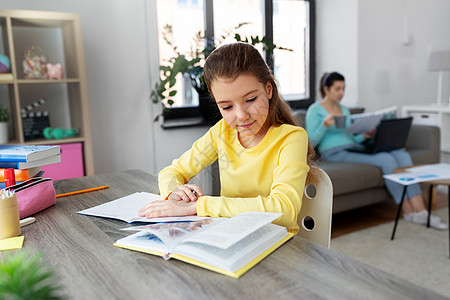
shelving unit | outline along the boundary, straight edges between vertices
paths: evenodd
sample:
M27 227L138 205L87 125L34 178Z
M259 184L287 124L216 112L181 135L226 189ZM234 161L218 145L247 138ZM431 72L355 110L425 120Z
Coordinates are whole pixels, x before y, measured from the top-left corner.
M79 14L41 11L13 10L0 10L0 53L10 57L13 80L0 81L0 102L9 108L11 115L9 126L9 144L58 144L81 143L85 175L90 175L94 173L86 79L82 36L80 18ZM59 127L64 129L79 128L80 134L75 137L55 140L41 139L25 140L23 132L21 109L41 98L47 99L41 110L49 111L50 126L54 128ZM39 47L46 57L48 63L62 63L64 71L64 76L62 80L52 79L26 79L23 74L23 64L24 52L32 46Z
M402 115L403 117L412 116L413 118L413 123L417 124L428 125L434 125L440 128L441 132L441 160L444 162L450 162L450 136L449 132L450 126L450 105L409 105L401 107Z

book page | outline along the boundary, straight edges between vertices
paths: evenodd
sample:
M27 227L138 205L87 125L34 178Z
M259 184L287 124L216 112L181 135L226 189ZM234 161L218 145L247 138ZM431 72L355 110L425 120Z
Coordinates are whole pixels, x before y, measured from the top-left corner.
M226 218L210 218L202 220L189 222L183 222L161 223L124 228L121 230L134 231L142 231L153 234L159 238L167 247L169 253L173 251L174 247L179 243L183 241L186 237L206 228L214 224L217 224L221 222L226 221Z
M137 192L130 195L84 210L77 212L80 214L117 219L130 223L137 222L155 223L162 222L196 221L208 218L205 217L192 216L176 217L152 218L148 219L144 217L140 217L138 214L139 209L140 209L152 201L161 200L161 196L160 195L144 192Z
M141 231L121 239L117 240L117 244L143 249L151 251L160 252L163 254L168 254L169 252L167 247L160 238L151 233L143 231Z
M253 232L276 219L282 215L282 213L256 212L250 211L252 212L245 212L228 219L226 222L222 222L198 233L190 236L185 239L184 242L193 242L205 244L224 249L226 249L238 242Z
M226 249L223 249L208 245L190 242L181 244L176 248L174 253L223 269L235 272L249 263L276 243L288 234L286 228L275 224L266 224L237 243Z

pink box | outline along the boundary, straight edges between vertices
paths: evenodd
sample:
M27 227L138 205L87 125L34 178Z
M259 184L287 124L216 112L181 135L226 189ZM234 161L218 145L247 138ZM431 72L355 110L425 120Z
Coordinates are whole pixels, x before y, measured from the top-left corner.
M82 143L71 143L69 144L60 144L61 154L61 162L59 163L43 166L40 169L44 171L43 177L50 178L54 180L59 180L64 179L84 176L84 167L83 160Z

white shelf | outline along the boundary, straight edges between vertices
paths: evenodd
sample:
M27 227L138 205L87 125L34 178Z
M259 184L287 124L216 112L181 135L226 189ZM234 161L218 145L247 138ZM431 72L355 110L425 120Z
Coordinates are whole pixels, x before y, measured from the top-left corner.
M441 152L450 153L450 107L447 105L442 105L433 104L429 105L414 105L402 106L401 111L402 117L413 116L413 123L417 124L430 125L434 125L440 128L441 132Z
M80 16L74 13L69 13L22 10L0 10L0 52L10 58L13 80L0 81L0 101L9 108L11 115L9 124L11 129L9 144L49 144L82 143L83 147L84 168L86 175L93 175L94 173L91 136L83 46ZM47 99L44 110L49 112L51 127L72 128L79 128L80 135L73 138L53 140L39 139L25 140L23 132L21 109L41 98ZM39 46L46 57L48 63L62 63L65 78L59 80L41 79L24 79L23 68L24 51L32 46Z

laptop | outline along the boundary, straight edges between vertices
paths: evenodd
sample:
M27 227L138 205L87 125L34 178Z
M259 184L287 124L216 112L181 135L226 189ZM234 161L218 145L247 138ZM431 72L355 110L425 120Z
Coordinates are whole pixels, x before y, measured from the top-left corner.
M413 117L406 118L394 119L380 121L377 131L373 140L358 147L346 149L352 152L369 153L376 153L386 151L390 151L403 148L405 147L406 142L411 126Z

